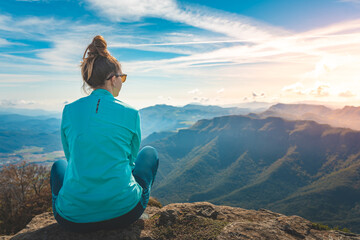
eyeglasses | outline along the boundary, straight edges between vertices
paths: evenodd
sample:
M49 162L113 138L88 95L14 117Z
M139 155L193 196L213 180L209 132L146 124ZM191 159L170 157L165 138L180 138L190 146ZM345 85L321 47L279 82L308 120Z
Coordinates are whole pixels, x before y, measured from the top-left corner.
M113 74L115 75L110 75L110 77L106 79L108 80L112 78L113 76L120 77L121 77L121 80L123 84L126 80L127 76L127 74Z
M115 74L116 77L121 77L122 84L123 83L126 81L127 75L128 74Z

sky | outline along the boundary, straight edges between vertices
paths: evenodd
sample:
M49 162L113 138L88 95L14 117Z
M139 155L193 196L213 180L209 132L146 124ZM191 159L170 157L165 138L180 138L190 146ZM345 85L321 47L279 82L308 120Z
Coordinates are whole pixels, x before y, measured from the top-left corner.
M360 0L224 0L220 1L212 0L180 1L170 0L28 0L0 0L0 107L34 108L56 111L61 111L64 105L88 95L81 90L82 80L79 67L84 51L94 36L101 35L107 40L109 52L121 62L123 72L129 74L117 98L139 109L156 104L166 104L180 106L190 103L227 106L246 102L321 103L360 106L360 5Z

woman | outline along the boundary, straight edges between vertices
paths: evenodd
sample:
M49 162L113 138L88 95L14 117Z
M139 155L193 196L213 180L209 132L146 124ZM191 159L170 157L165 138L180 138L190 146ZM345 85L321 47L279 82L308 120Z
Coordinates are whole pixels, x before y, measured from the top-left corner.
M150 192L158 168L158 159L156 150L151 147L145 147L138 153L141 137L139 112L116 98L125 80L127 75L122 72L120 63L108 52L106 42L102 36L96 36L85 51L81 65L81 69L83 80L83 87L88 86L94 90L89 95L64 106L61 124L61 138L64 151L67 161L61 159L52 165L50 181L54 216L58 223L68 230L78 232L86 232L104 229L113 229L127 226L137 220L143 213L148 203Z

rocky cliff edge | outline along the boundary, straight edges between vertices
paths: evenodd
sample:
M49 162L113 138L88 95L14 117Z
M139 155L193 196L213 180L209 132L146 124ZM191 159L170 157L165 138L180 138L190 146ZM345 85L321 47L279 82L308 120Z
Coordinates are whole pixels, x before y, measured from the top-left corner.
M340 239L360 239L360 235L331 230L318 230L314 224L307 220L298 216L287 216L267 210L261 209L257 211L225 206L219 206L206 202L198 202L196 203L180 203L170 204L161 208L152 206L148 207L142 217L128 228L109 231L101 231L85 234L66 232L54 219L52 213L48 212L35 216L29 224L23 230L12 236L1 236L0 240L15 239L13 240L28 239L34 240L39 239L49 239L53 240L62 239L73 240L112 239L141 239L145 240L160 239L215 239L219 240L230 239L282 239L286 240L299 239L331 239L335 240Z

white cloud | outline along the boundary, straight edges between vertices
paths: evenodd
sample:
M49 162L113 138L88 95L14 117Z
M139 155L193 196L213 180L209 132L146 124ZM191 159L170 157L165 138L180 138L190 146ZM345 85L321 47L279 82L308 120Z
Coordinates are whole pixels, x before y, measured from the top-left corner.
M224 34L228 36L244 39L242 41L251 41L260 42L277 35L284 34L284 30L256 21L250 18L230 13L203 7L189 5L180 5L174 0L150 0L146 1L136 0L131 1L123 0L110 0L106 1L100 0L86 0L89 4L90 8L112 21L127 22L134 22L146 17L155 17L177 22L184 23L188 25Z
M109 0L105 1L95 0L88 0L87 2L89 3L91 8L99 12L104 16L108 17L111 21L128 22L134 22L139 20L144 17L160 17L166 15L173 12L177 10L177 3L172 0L161 0L163 1L155 0L146 0L148 1L138 0L127 1L125 0Z
M78 66L86 46L99 31L107 39L110 50L122 51L114 48L128 48L151 51L179 53L185 56L157 60L141 61L120 59L128 72L140 79L138 83L143 83L142 76L156 78L160 76L167 81L176 81L176 76L181 75L185 84L193 83L195 77L197 81L206 81L211 85L213 93L221 87L226 87L226 94L222 95L245 96L260 85L285 94L301 97L305 95L310 97L346 95L346 89L354 89L348 86L341 88L342 93L330 91L333 89L340 89L341 82L359 76L360 54L360 19L341 23L300 33L287 32L252 19L207 8L189 5L182 5L175 1L139 1L111 0L107 1L89 0L89 6L102 16L106 16L119 22L114 23L90 25L85 23L53 18L25 17L16 19L8 15L0 15L0 30L6 31L6 36L1 36L0 43L7 44L14 39L34 39L48 42L49 48L35 49L35 57L20 57L12 53L0 54L0 64L3 68L27 70L31 68L38 72L55 70L55 74L71 73L73 78L80 78ZM121 21L138 21L147 17L156 17L208 30L196 34L194 28L180 32L139 34L138 29L134 26L140 23L122 25ZM19 75L10 77L0 75L0 82L10 84L36 80ZM266 88L266 96L261 93L253 93L257 96L248 96L250 101L254 97L268 97L270 92ZM200 90L188 92L199 99L204 98ZM329 81L328 85L314 85L314 80ZM183 85L182 93L186 93L190 85ZM289 81L298 83L282 88ZM154 99L163 93L157 92ZM39 80L43 80L47 77L43 75ZM207 93L206 86L203 91Z
M349 98L357 96L352 92L348 90L344 92L341 92L337 95L340 97L344 97Z
M0 83L24 83L37 82L46 81L48 78L45 76L41 75L37 75L19 74L1 74L0 72Z
M347 2L351 3L360 4L360 0L337 0L340 2Z
M193 97L193 101L202 103L206 103L209 102L210 99L206 97Z
M305 94L304 91L304 87L302 83L298 82L295 83L287 86L286 86L282 88L282 91L286 92L295 93L300 95Z
M318 85L314 90L313 88L310 92L310 95L317 97L326 97L330 95L329 90L329 85L324 84L320 84L322 85Z
M124 7L126 19L156 15L160 17L167 18L163 13L163 8L191 16L196 23L205 19L218 23L223 26L210 28L214 31L229 28L227 36L232 36L236 32L247 35L242 39L231 38L219 40L213 40L209 35L205 42L203 37L192 41L196 38L193 34L181 33L169 33L167 37L163 38L164 42L149 42L149 38L143 38L149 43L133 43L136 33L130 38L112 40L108 39L109 47L119 47L189 54L185 56L162 60L158 60L129 62L125 64L134 72L143 72L160 70L169 72L176 71L186 68L202 68L220 66L234 66L247 63L278 62L296 62L308 64L316 59L323 59L328 56L333 56L334 59L339 57L339 53L335 54L329 54L332 50L341 51L341 47L347 47L351 44L357 44L360 40L360 33L355 31L360 25L360 21L352 21L304 33L283 35L282 31L274 31L275 36L267 33L271 27L258 24L254 21L232 14L227 17L225 13L217 12L212 16L214 10L189 6L181 7L174 1L166 1L160 4L156 5L154 1L147 2L143 1L137 1L124 4L120 1L109 10L101 8L99 0L93 0L89 3L93 7L98 6L101 11L115 11L118 16L117 6ZM78 23L65 22L65 26L72 26L65 32L60 25L54 25L61 29L46 36L46 40L51 42L53 47L49 49L43 49L37 55L44 63L58 69L76 71L83 51L93 35L94 29L100 29L109 33L114 29L110 26L96 25L86 25ZM52 18L48 19L32 17L28 19L20 19L17 23L8 16L0 15L0 21L7 22L1 26L12 24L20 31L41 32L45 29L49 30L46 26L53 26L58 20ZM308 73L308 77L315 77L327 72L327 69L337 69L325 61L320 60L313 71ZM247 45L230 46L221 46L216 49L201 48L205 45L241 42L247 40ZM344 30L352 31L352 35L347 34L335 35ZM236 29L242 24L246 24L245 30ZM183 46L192 46L192 49L187 49ZM156 6L147 7L150 3ZM26 27L26 22L32 23ZM113 1L106 1L105 5ZM195 25L190 22L186 24ZM34 24L39 26L33 28ZM340 63L345 62L340 59ZM189 37L191 41L187 41Z
M348 56L350 55L345 56L333 55L324 55L320 61L316 63L315 68L315 69L311 71L304 74L305 79L306 78L313 78L317 79L322 76L330 73L339 67L343 65L350 64L353 62L351 57Z
M331 95L330 93L331 89L330 84L325 82L320 82L318 81L312 86L308 88L305 88L303 84L301 82L297 82L291 85L286 86L282 88L282 92L290 94L302 95L303 96L323 97L327 97Z
M30 100L19 100L18 103L20 105L32 105L36 103L36 101Z
M173 97L167 96L167 97L160 95L161 96L157 96L157 100L159 100L155 103L158 104L172 104L173 100Z
M284 72L284 69L295 66L302 70L295 73L289 70L289 74L283 77L283 82L285 77L293 80L304 79L326 80L325 77L340 76L338 69L346 67L352 69L346 72L354 76L359 75L360 55L360 31L360 20L353 20L336 24L302 33L290 34L286 36L272 38L267 41L259 42L253 42L249 45L223 46L218 49L202 52L196 52L190 55L168 59L153 61L143 61L133 62L128 64L132 71L137 72L147 71L174 74L184 74L184 70L188 73L194 76L210 76L209 71L216 68L224 67L224 73L237 72L241 69L242 64L258 64L262 68L251 77L257 81L261 81L267 79L277 73ZM236 73L234 77L229 77L216 73L218 77L223 79L230 78L236 79ZM272 74L264 74L266 68L273 68L267 72ZM268 65L260 65L263 63L272 63L271 67L267 67ZM303 92L297 90L298 95ZM317 90L313 90L315 97ZM274 83L279 84L280 79ZM309 68L313 65L313 69ZM192 71L188 71L190 67Z
M54 35L53 40L54 47L50 49L45 49L40 51L37 55L42 61L44 64L49 65L53 68L60 70L67 70L72 72L79 71L79 66L81 58L86 47L83 40L79 38L77 42L74 38L61 38L61 39ZM76 58L79 61L75 61Z
M19 108L34 109L39 109L60 111L63 108L64 104L68 103L68 101L66 101L58 99L36 99L30 98L32 99L0 99L0 107L4 107L4 108L8 107L12 108L13 107Z
M163 48L168 46L175 47L184 46L188 47L192 45L197 45L198 48L204 45L224 44L231 43L242 43L245 41L243 40L213 40L211 41L207 40L207 41L200 39L202 40L195 41L180 41L184 38L169 38L164 38L164 40L168 42L156 43L132 44L130 43L112 43L109 47L116 48L125 48L144 49L148 49L148 47L154 47L151 49L158 49L155 51L165 51L162 49L172 49L170 48ZM186 40L190 38L194 38L194 36L189 35L191 36L183 36L187 38ZM205 36L206 39L209 36ZM172 52L174 51L170 51L168 52ZM153 48L156 47L158 48Z
M0 15L0 30L4 30L8 32L7 35L12 36L18 37L22 35L28 38L36 37L33 35L41 35L42 38L46 38L46 36L49 36L56 31L69 29L69 22L64 20L56 19L52 17L49 18L45 17L38 17L34 16L26 17L20 17L14 18L9 15ZM11 35L12 32L16 35Z
M1 38L0 39L0 46L6 46L14 44L5 39Z
M202 92L197 88L189 91L188 90L188 94L202 94Z
M225 90L226 89L222 88L218 90L217 89L217 94L223 93Z
M357 30L360 25L359 19L302 33L295 34L260 23L252 19L203 7L188 5L181 5L172 0L162 1L160 5L155 1L136 1L129 3L124 0L113 0L106 2L114 8L106 7L101 0L88 0L89 4L94 11L99 11L102 16L106 16L116 21L135 20L150 16L162 18L172 21L185 23L189 25L225 34L230 39L216 40L198 41L186 41L186 37L194 38L189 35L179 41L169 38L162 42L137 44L131 44L127 47L138 48L150 48L156 51L168 51L191 54L187 56L157 61L142 61L141 64L134 63L135 69L146 71L161 69L177 69L189 67L201 67L228 66L248 63L271 62L292 62L307 63L315 58L323 58L333 51L338 51L343 47L347 47L351 44L357 44L360 40L360 34ZM224 46L214 50L199 52L184 51L182 46L214 44L217 42L228 43L242 42L242 45L228 47ZM333 69L332 65L319 63L314 72L310 72L307 76L314 77ZM124 17L119 17L118 8L125 12ZM333 54L334 58L339 58L338 54ZM114 46L120 47L125 46L115 44Z
M22 106L26 106L33 105L37 103L37 101L31 100L24 100L22 99L16 100L0 99L0 106L5 107Z
M25 70L27 66L31 66L33 70L42 71L49 71L49 67L53 70L72 72L79 72L79 65L86 47L91 42L91 38L99 33L99 29L105 34L113 30L112 26L107 26L99 24L82 24L78 22L71 22L67 20L63 20L52 18L28 17L20 18L16 18L6 15L0 15L0 30L6 31L7 35L20 39L34 39L37 41L44 41L49 43L52 47L48 48L36 49L32 50L36 57L25 57L17 55L5 54L0 54L0 64L3 66L8 65L21 67L23 64ZM21 43L12 43L4 39L0 38L0 46L3 44L12 44L21 45ZM10 58L14 62L8 63Z

